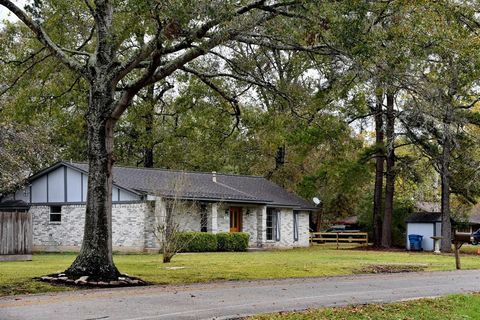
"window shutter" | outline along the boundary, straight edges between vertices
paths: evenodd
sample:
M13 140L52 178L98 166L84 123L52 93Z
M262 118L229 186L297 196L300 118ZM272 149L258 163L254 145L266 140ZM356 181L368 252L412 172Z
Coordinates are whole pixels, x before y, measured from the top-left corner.
M280 241L281 237L281 233L280 229L281 221L280 222L281 218L280 211L276 211L275 215L276 219L275 228L275 239L276 241Z
M298 222L298 212L293 211L293 235L294 241L298 241L299 239Z

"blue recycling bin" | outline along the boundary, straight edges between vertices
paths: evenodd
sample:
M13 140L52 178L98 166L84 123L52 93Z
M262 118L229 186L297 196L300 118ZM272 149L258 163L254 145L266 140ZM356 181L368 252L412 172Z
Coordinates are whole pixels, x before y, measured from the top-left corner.
M409 238L410 246L410 250L413 251L419 251L423 250L422 245L423 236L421 235L411 234L407 237Z

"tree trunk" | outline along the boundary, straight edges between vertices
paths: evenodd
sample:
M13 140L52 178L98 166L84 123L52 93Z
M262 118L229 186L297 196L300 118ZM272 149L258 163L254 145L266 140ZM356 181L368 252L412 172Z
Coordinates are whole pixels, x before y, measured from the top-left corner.
M154 85L147 86L147 95L145 101L147 108L144 115L145 125L145 139L146 137L143 153L143 159L144 167L149 168L153 168L154 164L153 138L153 126L155 107L154 89Z
M442 223L442 231L441 252L452 252L452 237L451 230L452 228L450 218L450 173L449 169L450 163L452 143L450 135L450 124L447 118L444 123L444 128L443 149L441 159L441 201ZM448 114L451 111L447 111Z
M267 173L265 177L268 179L271 179L275 173L283 168L285 163L286 149L285 144L278 146L276 151L275 154L275 167ZM285 187L285 182L283 178L281 181L276 181L280 186Z
M459 252L462 244L455 240L454 242L455 258L456 270L461 270L461 265L460 256Z
M104 83L95 82L91 84L89 104L89 111L87 115L88 129L88 153L89 161L88 188L85 221L84 236L80 253L73 263L66 272L67 275L76 278L84 276L100 280L110 280L115 279L120 275L114 264L112 254L112 211L112 189L113 143L113 133L115 122L107 114L114 102L113 96L114 90Z
M316 232L321 232L322 230L322 226L323 220L322 222L323 214L323 201L320 205L320 207L316 214Z
M275 170L279 170L280 169L284 166L285 162L285 160L286 150L285 145L282 145L277 148L277 149L275 157Z
M375 155L376 161L375 183L374 192L373 222L373 230L374 238L373 236L374 246L378 247L381 245L382 233L382 209L383 187L384 165L384 154L383 150L384 146L383 119L383 93L377 92L376 96L375 117L375 123L376 145L377 150Z
M394 197L395 175L394 167L395 163L394 143L395 141L395 126L394 95L392 91L388 91L386 97L387 102L386 115L387 120L386 127L386 132L387 144L386 148L387 152L386 159L386 176L385 199L385 203L382 232L382 239L381 243L382 247L389 248L392 246L392 227L393 205Z
M171 258L173 258L169 255L165 254L163 254L163 263L169 263L171 262Z

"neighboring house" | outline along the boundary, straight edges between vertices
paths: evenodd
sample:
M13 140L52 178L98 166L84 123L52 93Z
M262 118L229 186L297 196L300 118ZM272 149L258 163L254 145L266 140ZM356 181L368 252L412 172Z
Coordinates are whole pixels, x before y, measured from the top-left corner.
M209 232L237 232L241 231L250 233L250 247L293 247L309 245L309 212L316 210L312 204L262 177L211 173L188 172L130 167L113 167L112 239L114 250L133 251L158 250L159 244L154 233L155 227L171 206L171 202L180 199L194 203L196 209L178 216L183 230ZM33 219L33 242L35 250L59 251L66 250L78 250L82 242L87 189L88 165L83 163L64 162L62 161L33 175L29 180L29 185L13 194L3 197L0 201L15 200L22 200L29 204Z
M468 218L468 224L465 226L463 226L462 230L458 230L464 232L469 232L471 233L476 231L480 229L480 203L479 203L473 207L470 212Z
M434 241L430 238L433 236L441 236L442 223L441 214L441 207L440 203L430 202L419 202L414 206L419 212L414 213L406 220L407 228L406 246L408 251L410 248L410 244L408 239L408 235L413 234L423 235L422 245L424 250L429 251L434 251ZM463 219L455 221L451 219L452 226L454 227L457 232L461 232L472 233L480 228L480 204L476 204L470 211L465 222L462 222Z
M414 234L423 236L422 241L422 246L423 250L428 251L434 251L434 240L430 237L437 236L441 236L441 230L442 224L441 213L435 212L418 212L411 215L406 221L406 246L407 250L410 250L410 244L408 236Z

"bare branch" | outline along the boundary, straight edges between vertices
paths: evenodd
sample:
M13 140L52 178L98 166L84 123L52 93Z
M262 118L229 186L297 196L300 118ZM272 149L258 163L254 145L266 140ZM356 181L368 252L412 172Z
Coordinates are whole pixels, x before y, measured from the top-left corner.
M228 31L226 33L222 33L212 38L202 46L194 47L178 57L158 68L152 72L152 68L149 68L144 74L144 75L131 84L125 91L112 112L112 119L118 119L130 104L135 95L144 87L148 85L159 81L167 77L184 65L202 55L206 54L209 50L225 41L234 37L236 33Z
M96 26L92 27L90 32L89 35L80 46L76 48L77 51L80 50L88 44L93 37L95 31L95 27Z
M302 51L314 53L318 54L323 53L321 54L329 55L333 53L330 47L323 45L308 46L304 46L297 44L290 44L267 40L265 36L260 35L256 34L256 35L251 34L249 35L238 35L236 38L239 42L251 45L256 45L267 48L272 49L288 51Z

